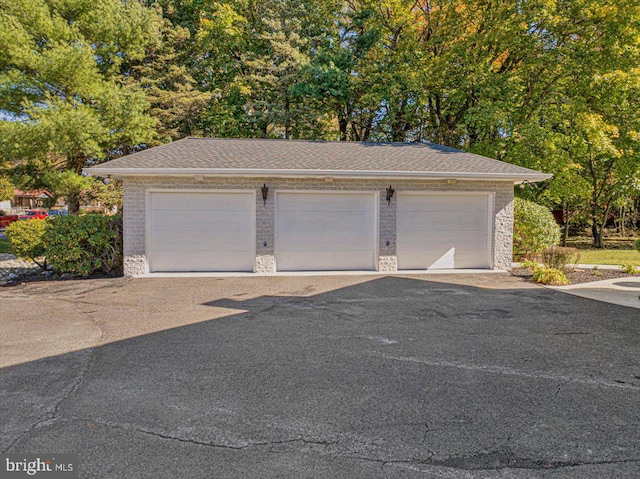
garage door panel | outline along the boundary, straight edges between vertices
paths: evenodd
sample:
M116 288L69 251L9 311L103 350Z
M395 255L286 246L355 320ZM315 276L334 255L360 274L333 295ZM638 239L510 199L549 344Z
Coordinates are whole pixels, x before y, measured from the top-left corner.
M290 251L308 251L308 244L312 241L319 244L315 247L314 251L334 251L338 250L345 251L355 251L363 249L363 245L362 238L370 233L370 230L360 230L356 231L324 231L320 232L306 231L295 231L277 239L278 251L282 253Z
M314 262L312 268L306 268L316 271L362 270L369 270L374 261L373 254L369 251L352 251L341 253L337 253L334 251L317 251L313 253ZM280 251L276 260L276 266L278 270L285 271L292 271L301 270L301 265L307 265L309 260L309 252L292 251L282 252Z
M230 253L247 251L252 249L253 245L253 239L249 233L245 230L239 230L240 235L229 236L209 233L208 235L201 234L193 235L189 238L189 250L204 252L209 251L226 252ZM185 240L183 232L169 231L165 231L162 235L154 240L154 252L166 252L180 250L184 247Z
M370 230L374 220L374 214L372 211L355 213L347 211L341 211L329 210L327 211L282 211L278 218L278 226L280 230L285 231L297 230L314 231L343 231L351 229Z
M253 207L254 200L253 195L249 194L219 193L193 193L170 192L166 193L154 193L154 210L185 211L209 211L213 210L232 211L245 211Z
M455 253L455 262L456 268L476 268L481 269L487 267L486 262L483 255L487 253L483 251L477 251L479 252L471 253L468 252L464 253Z
M453 195L434 196L430 196L428 203L424 201L425 195L402 195L403 211L425 211L426 208L430 211L442 211L446 212L455 211L487 211L487 195L461 195L457 196Z
M375 195L368 193L305 193L281 193L277 195L276 230L276 268L283 271L322 270L375 269L374 251L376 234Z
M402 248L408 250L415 251L422 250L426 251L429 250L455 247L464 249L479 250L486 251L487 235L477 236L472 237L468 236L450 236L440 237L436 233L427 231L420 235L414 235L408 236L402 239Z
M425 212L421 211L408 214L404 213L398 216L398 228L403 230L412 231L423 231L427 230L450 231L471 231L486 230L487 226L487 215L476 212Z
M149 262L151 271L253 271L255 245L254 220L255 198L253 192L242 193L230 192L202 192L151 192L150 197Z
M237 258L232 256L227 252L194 252L175 254L175 252L169 252L155 259L153 263L154 272L174 272L178 271L191 272L214 272L249 271L253 271L253 262L251 258L245 258L243 262L239 262ZM180 265L179 269L176 268L176 264Z
M488 251L491 240L489 233L489 207L487 195L458 195L400 194L398 199L397 228L397 253L399 269L439 269L462 268L486 268L490 267Z
M404 250L402 255L398 255L398 268L404 270L415 270L435 268L454 268L454 258L455 250L452 248L443 248L436 250Z
M486 261L484 258L484 251L468 252L460 252L457 248L453 247L448 249L444 248L429 250L421 250L407 251L408 254L398 258L398 268L405 270L436 269L469 268L486 268Z
M282 212L287 211L317 211L318 205L322 205L322 209L326 211L339 211L366 212L370 211L371 203L371 195L320 193L307 193L293 194L283 193L278 196L278 210ZM345 203L345 197L349 198Z
M251 212L247 211L208 211L198 212L197 217L194 219L192 214L168 214L166 210L152 212L152 218L153 226L155 231L172 231L177 229L181 231L216 231L237 230L239 224L243 224L245 230L249 235L251 232L251 223L253 216Z

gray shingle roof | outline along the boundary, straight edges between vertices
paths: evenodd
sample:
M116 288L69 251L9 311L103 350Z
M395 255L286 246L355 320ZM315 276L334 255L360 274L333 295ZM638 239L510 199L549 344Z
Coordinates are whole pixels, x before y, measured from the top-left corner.
M253 139L185 138L175 142L149 149L126 156L86 169L90 174L122 176L141 174L174 174L180 170L202 174L215 173L240 174L244 173L285 174L336 171L346 176L350 173L357 175L373 172L377 175L405 173L417 177L442 176L449 174L467 177L489 177L538 180L549 176L525 168L447 147L433 144L409 143L339 142L290 140Z

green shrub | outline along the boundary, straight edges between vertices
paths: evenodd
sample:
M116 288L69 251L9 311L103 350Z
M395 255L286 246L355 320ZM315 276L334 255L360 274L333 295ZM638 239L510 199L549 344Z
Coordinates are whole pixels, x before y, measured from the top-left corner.
M579 261L581 255L578 249L566 247L553 246L542 251L541 256L541 260L544 265L550 268L558 269L563 271L572 270Z
M52 222L52 227L45 232L44 243L49 265L55 272L70 273L80 276L87 276L96 272L102 272L110 274L117 274L121 272L122 266L122 221L121 216L87 215L83 216L65 216L57 218Z
M39 266L46 269L46 258L43 262L39 259L45 255L45 247L43 242L43 238L51 223L47 220L42 220L32 219L28 220L16 221L10 224L6 229L6 235L9 242L11 252L18 257L34 261Z
M638 239L634 241L633 245L634 249L640 252L640 239Z
M542 284L549 285L564 285L568 284L568 280L565 273L558 269L546 267L535 268L533 272L532 281Z
M537 262L535 260L525 259L521 261L520 265L522 268L535 269L539 266Z
M555 221L551 212L545 207L524 199L515 198L514 205L514 235L513 239L514 255L517 259L524 258L530 258L539 254L544 250L557 245L560 239L560 229Z
M621 266L621 270L626 273L629 274L638 274L640 271L636 265L632 263L627 263L622 265Z

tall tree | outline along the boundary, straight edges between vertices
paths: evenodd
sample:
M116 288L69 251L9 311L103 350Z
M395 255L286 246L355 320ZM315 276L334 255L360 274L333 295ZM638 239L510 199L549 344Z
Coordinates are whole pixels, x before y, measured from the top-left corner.
M71 0L64 2L49 0L0 0L0 110L2 114L0 124L0 157L24 171L28 164L31 171L42 173L51 169L69 170L79 175L85 165L122 155L153 139L155 120L146 113L148 103L142 90L129 80L131 66L143 59L148 49L160 41L161 14L154 8L147 8L137 2L123 2L119 0L101 0L97 1ZM79 195L71 194L69 198L71 212L78 209ZM44 175L28 176L34 181L42 181Z

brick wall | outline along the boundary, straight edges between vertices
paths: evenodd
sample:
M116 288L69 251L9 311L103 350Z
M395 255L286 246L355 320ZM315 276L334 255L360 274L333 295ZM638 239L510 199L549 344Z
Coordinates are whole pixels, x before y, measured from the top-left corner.
M124 181L124 250L126 275L141 275L148 272L145 245L146 189L251 189L256 191L256 272L273 272L275 268L274 249L274 192L281 190L334 190L379 192L379 256L378 267L380 271L396 271L396 196L388 206L386 199L386 188L391 184L396 192L406 191L489 192L494 193L493 250L494 269L505 270L510 268L512 255L513 211L513 182L458 181L454 186L442 181L403 180L399 181L381 180L335 179L329 182L323 179L241 178L204 178L198 181L192 177L126 177ZM265 206L260 189L264 183L269 187L269 195Z

